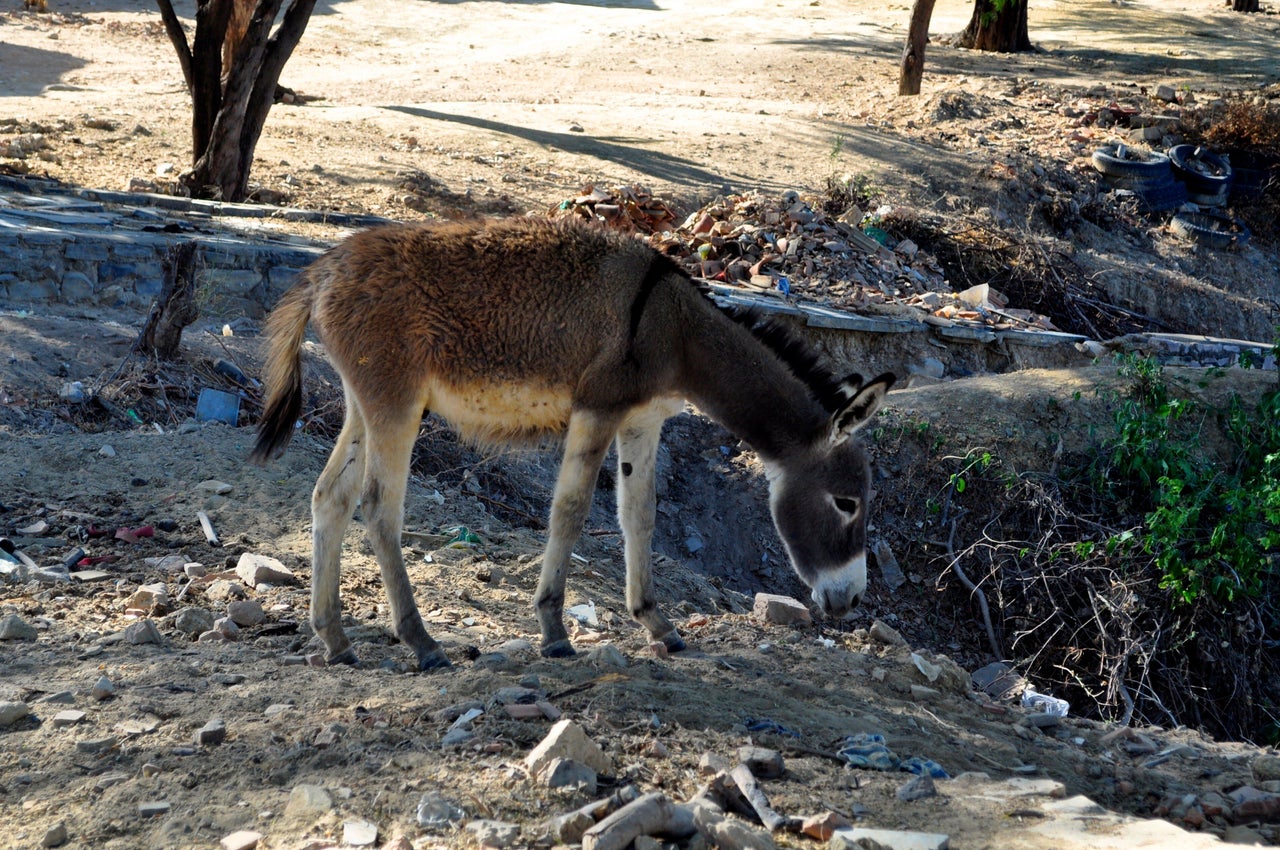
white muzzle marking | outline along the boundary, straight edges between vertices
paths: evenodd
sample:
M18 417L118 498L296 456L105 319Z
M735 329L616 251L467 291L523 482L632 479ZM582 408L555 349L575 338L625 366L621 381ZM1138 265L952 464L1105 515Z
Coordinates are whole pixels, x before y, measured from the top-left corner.
M867 584L865 555L860 555L839 569L822 573L812 590L812 598L815 603L824 613L841 617L850 617L853 609L865 593Z

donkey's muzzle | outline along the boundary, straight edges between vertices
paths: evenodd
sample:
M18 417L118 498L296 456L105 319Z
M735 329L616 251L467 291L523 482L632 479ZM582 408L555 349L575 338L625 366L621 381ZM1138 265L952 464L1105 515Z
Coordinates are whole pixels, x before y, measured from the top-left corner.
M861 596L850 588L825 587L821 589L815 589L812 594L812 598L825 616L838 619L851 617L855 609L861 601Z

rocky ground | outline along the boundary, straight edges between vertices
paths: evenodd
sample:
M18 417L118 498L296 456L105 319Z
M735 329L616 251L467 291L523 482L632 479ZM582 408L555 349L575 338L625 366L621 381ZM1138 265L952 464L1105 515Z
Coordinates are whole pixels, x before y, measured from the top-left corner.
M191 420L196 389L230 384L212 365L223 359L256 376L261 359L253 320L208 314L187 334L183 362L157 365L128 355L143 317L104 309L8 306L0 315L0 533L36 567L8 563L0 590L0 844L17 847L319 847L626 846L632 837L610 822L583 839L552 819L628 788L683 804L699 796L742 811L726 820L699 806L698 835L680 846L802 847L826 840L780 825L770 837L716 769L747 761L772 809L787 820L832 813L858 827L893 831L887 845L1014 848L1188 846L1278 841L1280 760L1269 748L1215 739L1175 723L1118 728L1094 705L1057 717L975 674L990 661L976 610L930 545L900 546L901 582L878 570L862 614L851 624L771 622L752 613L757 590L802 596L769 523L756 462L728 433L690 413L667 427L657 569L659 598L692 644L689 653L657 657L623 612L619 542L606 475L569 581L578 658L541 660L530 606L554 456L475 454L429 421L411 481L405 544L420 606L456 668L428 676L408 672L410 655L390 637L378 572L357 525L349 531L342 596L363 668L318 668L308 617L309 493L330 445L336 392L319 359L309 379L321 412L281 461L263 469L244 464L253 431ZM638 187L672 211L665 244L703 275L775 293L784 276L798 297L841 307L1031 327L1042 320L1100 339L1139 327L1267 340L1274 330L1275 235L1263 232L1242 252L1196 249L1104 189L1087 155L1115 130L1096 123L1112 102L1161 113L1274 84L1275 15L1233 16L1214 3L1034 2L1032 57L981 57L933 43L922 98L898 100L895 65L910 8L824 0L772 5L736 0L713 13L698 4L424 4L398 9L394 21L360 2L321 6L282 81L309 97L273 111L253 170L266 198L298 206L410 218L592 209ZM71 2L0 16L0 138L41 135L43 147L0 158L0 167L87 186L167 185L184 161L188 120L181 78L154 11L141 2ZM1046 470L1108 420L1113 369L1081 367L917 381L892 396L872 439L880 473L875 534L893 542L943 537L923 505L940 494L953 460L980 446L1016 471ZM957 296L970 286L965 256L1005 265L1003 316ZM592 741L559 753L591 769L530 770L529 755L565 719ZM873 217L898 250L854 249L849 207ZM740 227L744 215L762 231L742 257L697 252ZM892 766L886 756L932 761L950 777L927 782ZM86 409L59 393L77 379L116 407ZM967 4L939 1L934 32L959 30ZM1219 379L1251 396L1274 378L1233 371ZM831 232L791 228L797 202ZM678 829L682 818L648 800L644 812ZM265 557L286 572L263 577L249 563ZM1162 83L1184 103L1153 98Z

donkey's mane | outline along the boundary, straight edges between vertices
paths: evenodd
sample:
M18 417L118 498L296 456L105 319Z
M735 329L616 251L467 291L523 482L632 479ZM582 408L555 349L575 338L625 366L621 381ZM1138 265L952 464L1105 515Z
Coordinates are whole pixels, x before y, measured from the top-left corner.
M756 307L721 306L717 304L720 311L745 328L760 341L800 380L808 387L818 402L829 412L833 413L841 408L850 396L841 380L824 366L820 356L791 330Z
M758 308L723 305L715 300L710 287L696 280L668 256L661 255L653 264L677 273L693 286L720 312L747 330L762 343L802 382L807 386L817 401L829 412L833 413L841 408L849 398L848 389L841 379L824 366L820 356L790 329Z

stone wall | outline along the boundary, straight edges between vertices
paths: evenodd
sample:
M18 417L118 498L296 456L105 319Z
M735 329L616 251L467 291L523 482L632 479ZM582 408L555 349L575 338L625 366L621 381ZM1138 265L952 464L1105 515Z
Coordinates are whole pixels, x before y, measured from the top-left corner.
M300 270L353 227L378 223L379 219L141 194L65 188L48 182L0 177L0 306L10 309L34 309L43 303L147 309L163 286L163 259L177 245L191 240L197 242L197 286L203 309L220 314L259 317L293 281ZM332 232L332 238L304 238L273 229L271 218L315 223Z

